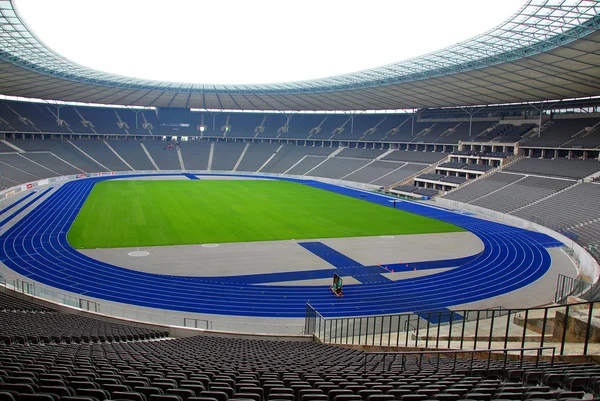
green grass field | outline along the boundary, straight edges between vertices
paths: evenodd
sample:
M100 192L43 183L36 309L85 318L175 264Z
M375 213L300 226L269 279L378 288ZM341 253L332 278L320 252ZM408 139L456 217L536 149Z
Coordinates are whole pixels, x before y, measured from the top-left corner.
M125 181L107 181L96 184L68 233L69 244L80 249L257 241L346 237L451 232L464 231L454 225L303 185L285 181L251 180Z

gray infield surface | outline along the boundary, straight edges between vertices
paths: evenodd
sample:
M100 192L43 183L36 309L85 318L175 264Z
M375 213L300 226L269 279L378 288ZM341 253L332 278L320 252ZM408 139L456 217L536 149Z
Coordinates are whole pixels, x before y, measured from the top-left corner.
M98 260L134 270L157 274L188 276L227 276L312 270L333 269L332 265L303 248L295 241L269 241L267 242L254 242L171 246L80 250L84 254ZM442 259L450 259L473 255L482 251L484 244L472 233L444 233L436 234L342 238L326 239L320 241L364 265L369 265ZM390 279L395 280L437 273L439 269L416 272L390 273ZM301 280L294 284L287 282L279 285L322 285L322 280ZM130 256L129 253L143 251L149 252L147 256ZM429 244L443 244L447 241L449 245L439 246L433 253ZM358 283L347 275L344 284Z

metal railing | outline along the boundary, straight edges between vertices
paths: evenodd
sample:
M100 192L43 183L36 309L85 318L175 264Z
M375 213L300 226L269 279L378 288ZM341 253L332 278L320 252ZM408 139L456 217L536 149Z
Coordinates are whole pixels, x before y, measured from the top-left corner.
M566 304L569 296L575 296L586 301L594 301L594 295L592 291L593 284L589 283L577 278L573 278L559 273L555 295L555 302L561 304Z
M493 361L497 361L500 355L503 362L502 366L503 370L506 369L509 358L509 354L518 355L518 367L522 368L526 353L535 352L535 367L537 367L545 350L551 351L550 358L550 366L553 366L555 357L555 347L534 347L530 348L511 348L489 349L465 350L423 351L389 352L365 352L364 356L363 371L368 371L375 372L380 364L382 372L391 371L393 365L397 364L398 357L400 357L400 370L405 372L409 356L415 356L415 364L419 372L423 366L423 360L428 357L431 363L431 356L437 356L433 365L434 371L439 371L442 364L442 357L448 358L448 354L453 359L451 372L455 374L457 367L464 368L464 361L470 361L468 370L472 370L475 362L479 363L483 360L487 360L487 364L486 369L489 371ZM476 354L486 354L487 358L482 358L479 356L475 358ZM461 361L461 366L456 363ZM469 355L472 358L464 358ZM444 370L448 367L444 365Z
M559 355L583 355L600 353L600 302L584 302L575 304L559 305L522 309L506 309L502 308L446 311L342 318L326 318L308 303L306 307L305 334L312 334L323 343L353 345L472 350L544 347L555 347Z
M109 317L120 318L147 324L155 324L163 326L174 326L187 328L211 330L227 332L258 333L289 334L301 334L303 330L302 324L270 324L262 322L242 321L212 320L205 319L184 313L178 315L163 313L159 311L149 311L142 308L128 307L123 304L114 304L101 302L97 300L65 293L38 283L4 275L0 271L0 293L9 293L14 296L21 297L31 296L57 304L79 309L79 310L96 313Z

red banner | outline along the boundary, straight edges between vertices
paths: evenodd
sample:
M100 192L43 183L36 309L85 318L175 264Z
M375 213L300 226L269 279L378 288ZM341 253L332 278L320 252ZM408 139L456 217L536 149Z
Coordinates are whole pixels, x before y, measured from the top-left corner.
M34 186L32 184L28 184L26 185L27 189L30 189Z

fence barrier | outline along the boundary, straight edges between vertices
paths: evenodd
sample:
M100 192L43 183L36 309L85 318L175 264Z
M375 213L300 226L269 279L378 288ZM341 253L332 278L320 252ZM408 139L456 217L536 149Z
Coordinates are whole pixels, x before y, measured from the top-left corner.
M554 347L559 355L583 355L600 353L600 302L582 302L579 303L522 309L507 309L500 307L490 309L445 311L342 318L332 318L324 317L307 302L306 308L305 325L305 334L313 335L323 343L353 345L459 349L464 350L522 348L542 347L546 351L546 347Z

